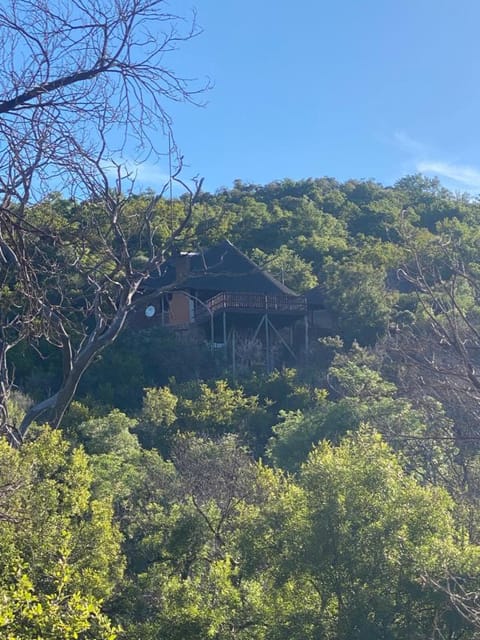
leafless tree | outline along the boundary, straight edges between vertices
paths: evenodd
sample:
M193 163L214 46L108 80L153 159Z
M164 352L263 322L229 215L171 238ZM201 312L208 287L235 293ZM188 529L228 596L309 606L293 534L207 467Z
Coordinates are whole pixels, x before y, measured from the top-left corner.
M469 576L461 577L450 575L446 575L443 580L426 575L423 579L425 584L431 586L440 593L445 595L450 603L457 612L471 627L476 632L480 631L480 593L475 579ZM473 637L478 637L476 633Z
M444 443L450 460L448 479L443 480L461 512L462 525L472 542L480 540L480 522L478 517L480 501L480 316L477 308L480 298L480 282L477 261L479 239L473 230L467 234L460 224L453 223L442 226L435 234L412 228L406 223L399 229L405 254L404 264L398 272L399 279L416 303L413 312L402 312L386 339L377 347L383 354L383 365L394 378L400 393L427 412L432 399L439 402L451 424L451 432L442 430L438 421L431 419L431 449L436 441Z
M480 420L480 319L477 306L480 295L480 280L477 273L476 261L471 260L469 247L465 246L465 239L446 232L431 237L427 243L419 243L410 229L404 232L403 240L408 260L398 272L399 280L408 284L417 301L417 314L394 328L387 342L387 350L394 359L399 373L399 382L410 397L417 398L423 395L435 398L441 402L456 425L458 440L474 441L480 438L478 427Z
M257 472L252 459L233 434L227 434L216 440L212 440L191 435L178 436L172 450L172 459L177 470L185 498L190 500L213 534L216 552L223 547L225 534L240 503L258 500L259 492L256 480ZM213 502L217 508L212 511L208 508Z
M0 8L0 319L0 423L12 436L21 439L32 422L47 411L54 425L59 424L83 374L97 354L119 335L130 313L145 300L139 294L149 274L160 266L171 245L187 230L202 181L190 187L180 178L182 159L176 154L168 103L172 101L194 102L206 87L179 76L167 64L173 50L199 33L194 16L188 21L169 13L164 0L8 0ZM7 356L10 349L21 341L42 338L61 348L63 356L63 380L58 391L30 409L15 434L8 420L7 401L12 382ZM124 186L132 177L124 164L125 159L135 162L159 157L164 150L164 134L168 134L170 156L175 156L172 178L186 189L184 217L160 241L156 228L156 207L168 186L157 196L139 202L133 214L128 205L132 191ZM60 216L44 214L52 190L70 197L77 206L75 215ZM75 273L84 288L74 300L65 281ZM146 255L140 269L136 262L139 245ZM79 199L89 204L79 209Z

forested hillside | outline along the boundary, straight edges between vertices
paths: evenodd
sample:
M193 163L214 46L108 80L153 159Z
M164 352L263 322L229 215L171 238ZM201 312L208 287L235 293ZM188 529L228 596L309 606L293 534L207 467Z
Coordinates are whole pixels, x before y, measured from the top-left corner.
M202 105L212 82L196 80L187 58L175 54L202 33L194 13L182 15L182 4L163 0L3 0L0 13L0 639L17 640L473 640L480 635L480 206L476 197L448 192L437 180L413 174L388 187L371 180L338 181L329 177L279 181L264 185L242 183L207 194L202 178L187 179L173 124L183 104ZM191 279L227 281L222 254L216 265L207 267L208 250L222 245L268 288L182 288L190 277L190 261L204 266ZM234 324L229 345L226 306L216 319L213 301L233 292L250 343L237 344ZM336 85L354 86L335 66L335 53L324 57ZM222 24L223 45L208 57L221 58L238 24ZM473 168L436 163L451 172L478 181ZM258 105L266 85L261 69L251 87ZM240 145L222 139L214 163ZM281 138L293 158L303 156L301 137L295 127L295 154ZM248 159L255 157L256 134L249 127ZM323 90L342 97L315 68ZM242 89L234 67L228 65L238 99ZM400 131L396 136L417 149L422 146ZM230 112L224 122L234 129L236 116ZM183 295L176 323L169 321ZM278 74L284 96L286 70ZM262 310L255 323L244 316ZM266 312L283 319L275 327ZM203 149L211 144L204 126Z
M5 362L10 378L6 435L0 449L0 636L13 640L60 638L147 640L238 640L473 639L479 636L480 618L480 206L476 198L449 192L436 180L413 174L388 187L376 182L322 178L257 185L240 182L212 194L197 190L177 199L132 194L121 201L122 233L105 243L111 214L102 202L75 200L52 194L23 212L36 234L24 235L35 261L37 290L49 301L50 316L36 312L29 291L18 286L14 267L4 258L0 312L11 345ZM127 322L112 342L91 356L64 411L43 402L65 386L65 345L80 353L102 316L107 325L119 309L108 299L119 282L151 268L152 241L172 252L205 249L226 238L298 294L317 288L333 321L327 336L313 339L295 366L267 371L259 365L234 376L225 359L204 341L186 342L158 322L145 330ZM128 252L129 274L114 262L114 250ZM105 294L101 316L95 307L99 286ZM31 407L44 407L25 422Z

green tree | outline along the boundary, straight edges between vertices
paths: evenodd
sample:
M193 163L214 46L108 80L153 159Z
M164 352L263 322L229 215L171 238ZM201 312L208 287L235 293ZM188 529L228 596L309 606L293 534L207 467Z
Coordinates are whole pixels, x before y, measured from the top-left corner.
M263 597L261 586L255 579L243 579L232 539L239 524L246 505L261 500L258 489L256 465L234 436L227 435L215 441L190 435L178 436L172 452L175 473L155 496L158 479L153 479L153 485L145 486L143 513L137 513L143 530L136 529L137 546L149 560L140 572L135 572L117 606L129 638L147 639L161 637L183 640L189 638L257 638L256 624L262 627L261 616ZM125 616L125 608L130 609L130 615Z
M318 280L314 274L312 265L301 258L291 249L283 245L271 254L266 253L258 249L252 250L252 258L260 266L273 275L280 281L297 293L302 293L318 284Z
M394 292L389 292L386 287L386 270L368 263L359 261L358 258L338 263L327 261L323 271L327 304L333 315L339 332L348 344L356 340L362 344L374 344L380 336L384 335L387 329L393 306L397 297Z
M256 450L261 450L266 439L265 434L269 426L269 421L264 404L260 402L257 395L246 395L242 387L231 387L226 380L216 380L208 384L202 382L191 387L189 397L185 394L179 396L177 414L180 431L191 431L216 437L225 433L234 433L240 435L247 444Z
M280 412L281 421L272 427L273 435L268 444L267 457L276 465L290 471L297 471L314 445L325 439L337 444L346 431L356 431L362 423L369 423L402 458L407 466L419 479L443 486L451 490L459 471L456 459L458 451L454 444L453 423L447 417L441 405L432 398L424 398L423 406L417 406L401 395L395 384L386 380L376 368L378 364L376 355L357 346L347 354L337 354L327 372L331 396L325 390L317 391L315 402L301 410Z
M143 445L149 448L155 447L161 451L164 455L168 455L176 430L178 397L172 391L169 387L163 387L159 388L149 388L145 389L145 395L142 409L140 415L138 425L138 433Z
M0 484L1 506L0 529L0 628L2 637L34 640L38 638L70 640L95 636L104 640L111 640L116 634L109 620L101 611L103 600L109 597L122 577L123 561L120 551L120 534L113 522L113 513L110 498L98 499L92 495L93 475L85 453L80 449L71 450L59 433L45 430L40 438L17 451L0 441Z
M449 614L442 616L446 601L431 589L424 587L422 578L425 574L442 576L446 565L458 563L461 554L455 543L455 533L452 515L452 502L447 493L439 489L421 485L404 471L395 455L376 433L364 427L360 432L346 437L337 448L326 442L314 449L302 470L300 481L306 492L310 523L304 546L298 555L322 599L324 611L330 619L331 629L328 637L347 640L383 638L421 639L433 633L436 628L447 634L451 632Z

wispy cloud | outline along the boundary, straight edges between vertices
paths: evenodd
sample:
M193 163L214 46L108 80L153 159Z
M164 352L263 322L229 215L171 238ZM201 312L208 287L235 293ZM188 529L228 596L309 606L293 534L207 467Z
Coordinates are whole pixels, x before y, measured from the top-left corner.
M414 139L408 134L404 131L396 131L393 136L395 142L398 147L404 151L412 155L419 156L423 156L427 150L424 144Z
M174 179L169 186L170 177L167 169L160 164L149 162L135 162L129 159L122 158L105 164L103 168L111 180L115 181L118 176L119 166L121 176L124 181L125 188L131 189L135 192L140 192L148 190L158 193L167 187L167 196L171 192L174 197L177 197L184 192L184 188L178 183Z
M402 151L409 156L408 161L408 165L415 171L422 173L436 176L444 179L448 187L478 192L480 189L480 169L473 166L461 164L444 158L438 159L439 154L445 156L433 150L423 143L413 138L404 131L398 131L393 134L393 139L396 146Z
M127 177L144 188L149 187L156 188L161 187L168 182L169 178L168 172L158 164L146 162L137 163L128 159L119 159L114 162L105 164L104 170L113 178L117 178L119 167L122 176Z
M480 189L480 170L470 166L438 161L422 161L417 163L417 170L423 173L428 173L438 175L436 176L447 178L463 185L469 188L475 188Z
M169 174L162 167L156 164L147 162L143 162L129 165L129 169L136 181L141 183L143 185L154 187L158 187L162 186L169 181Z

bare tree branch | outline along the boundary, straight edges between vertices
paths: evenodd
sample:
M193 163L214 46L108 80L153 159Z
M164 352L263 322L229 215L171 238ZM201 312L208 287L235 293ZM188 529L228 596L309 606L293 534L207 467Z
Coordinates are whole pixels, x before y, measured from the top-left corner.
M189 21L168 12L166 0L7 0L0 9L0 246L0 425L14 433L8 419L7 401L13 380L6 356L13 346L26 340L34 347L44 341L62 350L63 374L60 389L29 409L17 432L22 439L32 421L47 415L58 426L84 372L99 353L119 336L130 314L146 299L141 288L152 272L158 270L172 244L187 233L202 182L196 182L193 189L179 177L183 162L175 147L168 103L182 101L195 103L206 87L175 72L166 64L178 46L199 34L194 13ZM122 167L122 158L137 161L150 156L159 159L164 153L161 134L168 133L168 148L176 167L160 195L137 201L137 208L131 216L132 183L128 168ZM187 193L183 218L165 237L156 232L158 205L171 180L183 186ZM51 197L52 190L70 196L71 211ZM139 269L135 259L140 254L149 256Z

